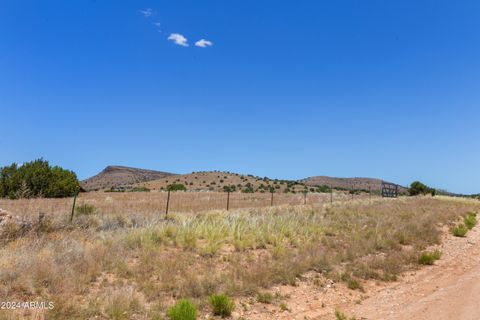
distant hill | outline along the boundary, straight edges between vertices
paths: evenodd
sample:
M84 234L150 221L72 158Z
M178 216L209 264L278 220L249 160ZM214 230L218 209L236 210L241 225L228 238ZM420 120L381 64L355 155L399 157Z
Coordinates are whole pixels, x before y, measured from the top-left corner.
M298 181L277 179L252 175L218 171L208 171L194 172L187 174L175 174L164 172L118 166L109 166L98 174L81 182L82 187L88 191L110 189L110 188L130 190L136 188L147 188L153 191L165 191L170 184L183 184L188 191L225 191L227 187L232 191L255 192L269 192L273 188L276 193L293 192L330 192L320 186L328 186L332 185L334 189L349 190L353 187L357 190L369 190L376 191L380 190L382 180L371 178L341 178L322 176L309 177ZM400 187L400 192L406 192L406 188Z
M206 171L202 172L195 172L188 174L178 175L171 177L167 177L152 181L137 183L132 187L145 187L152 190L166 190L167 186L174 183L185 185L188 191L225 191L224 187L229 187L232 191L255 192L270 192L270 188L274 188L276 192L300 192L304 191L306 187L304 183L296 181L273 179L266 177L261 177L250 175L227 172L213 171Z
M122 187L141 182L155 180L175 175L171 173L142 169L120 166L108 166L98 174L92 177L82 181L80 183L83 188L88 191Z
M369 190L370 187L372 191L377 191L381 189L382 180L374 178L363 178L359 177L349 178L342 178L323 176L316 176L299 180L309 186L320 185L331 185L335 188L344 189L348 189L348 190L352 188L357 189ZM406 193L407 189L400 186L398 190L402 193Z

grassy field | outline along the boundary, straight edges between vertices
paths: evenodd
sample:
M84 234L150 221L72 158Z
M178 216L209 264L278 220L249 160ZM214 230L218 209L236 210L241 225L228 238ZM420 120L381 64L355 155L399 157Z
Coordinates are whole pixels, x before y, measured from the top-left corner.
M196 214L186 213L172 214L167 220L157 213L155 206L140 193L107 195L101 193L83 196L79 200L80 209L72 225L68 221L69 202L65 200L23 200L12 202L1 200L0 207L16 213L23 212L36 220L39 209L48 215L40 222L33 223L29 230L21 230L13 225L5 227L0 235L0 301L53 301L56 308L39 313L0 310L0 319L32 318L65 319L163 319L169 306L184 297L193 301L203 315L210 313L209 296L216 293L223 293L235 298L249 296L255 297L275 284L295 285L306 272L316 272L320 278L344 283L353 290L362 290L362 283L372 279L379 281L394 281L402 272L420 266L419 259L428 246L441 242L442 226L452 227L467 216L467 212L476 211L480 208L479 202L438 197L361 200L334 203L316 202L312 205L286 205L262 208L208 211ZM109 205L95 197L112 197Z
M80 194L76 202L80 206L86 204L95 206L101 214L125 214L131 216L138 216L143 219L147 217L163 216L166 208L167 192L91 192ZM223 192L172 192L170 197L169 212L185 213L200 212L210 210L221 210L226 209L227 201L227 193ZM0 199L0 207L12 213L30 218L38 216L39 212L55 215L70 215L73 202L72 198L64 199L22 199L16 200ZM248 193L232 192L230 196L230 209L266 207L271 206L271 193ZM294 205L305 204L305 195L300 193L295 194L273 193L273 205ZM307 204L319 205L330 202L330 193L307 193L306 198ZM336 191L333 195L333 201L338 202L352 199L351 195ZM354 195L354 199L368 198L367 194Z

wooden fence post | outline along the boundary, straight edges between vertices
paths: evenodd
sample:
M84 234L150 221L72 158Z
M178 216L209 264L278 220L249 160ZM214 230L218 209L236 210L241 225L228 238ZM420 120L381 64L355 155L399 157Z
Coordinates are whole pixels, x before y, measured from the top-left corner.
M331 183L330 187L331 191L330 193L331 197L330 196L331 204L333 204L333 186Z
M273 199L274 193L275 192L271 191L271 201L270 205L273 206Z
M74 196L72 208L71 212L70 221L71 223L73 220L75 210L76 202L76 201L78 193L77 192Z
M168 190L167 199L166 207L165 218L168 218L169 206L170 196L170 192L172 191Z
M230 194L230 190L228 190L227 193L227 205L226 210L229 211Z
M304 205L306 205L307 201L307 192L304 192Z

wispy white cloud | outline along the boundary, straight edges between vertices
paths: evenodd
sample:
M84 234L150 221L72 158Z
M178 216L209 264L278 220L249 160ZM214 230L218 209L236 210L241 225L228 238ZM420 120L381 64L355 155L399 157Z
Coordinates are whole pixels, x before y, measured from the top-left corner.
M195 46L199 47L204 48L211 46L213 46L213 43L210 41L203 39L200 40L195 43Z
M168 40L170 40L174 42L176 44L181 46L188 47L189 46L187 38L186 38L182 35L178 33L172 33L168 38Z
M156 22L153 24L157 27L160 27L161 25L161 23L160 22Z
M152 17L154 15L154 11L150 8L145 8L147 9L139 10L139 12L146 18Z

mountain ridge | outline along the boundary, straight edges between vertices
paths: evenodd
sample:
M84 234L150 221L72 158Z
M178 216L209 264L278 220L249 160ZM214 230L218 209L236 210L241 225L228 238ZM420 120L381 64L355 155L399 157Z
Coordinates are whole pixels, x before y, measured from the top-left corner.
M317 190L319 186L331 186L335 189L351 190L352 188L356 190L366 190L379 191L383 180L376 178L354 177L313 176L297 180L288 180L265 178L250 175L219 171L206 171L194 172L186 174L177 174L168 172L114 165L109 165L96 175L82 181L81 184L86 191L102 190L114 188L122 188L129 189L137 187L141 187L156 190L165 190L169 184L176 183L180 183L185 185L189 191L221 191L225 187L236 186L235 190L240 191L246 188L261 192L266 192L272 188L277 188L276 192L282 192L289 191L300 192L306 190ZM399 191L402 193L408 192L406 188L399 186ZM174 179L169 179L169 177L174 177Z
M174 173L145 169L124 166L114 165L109 165L97 174L80 182L82 188L87 191L91 191L103 189L116 188L136 183L150 181L160 179L169 176L177 175Z

